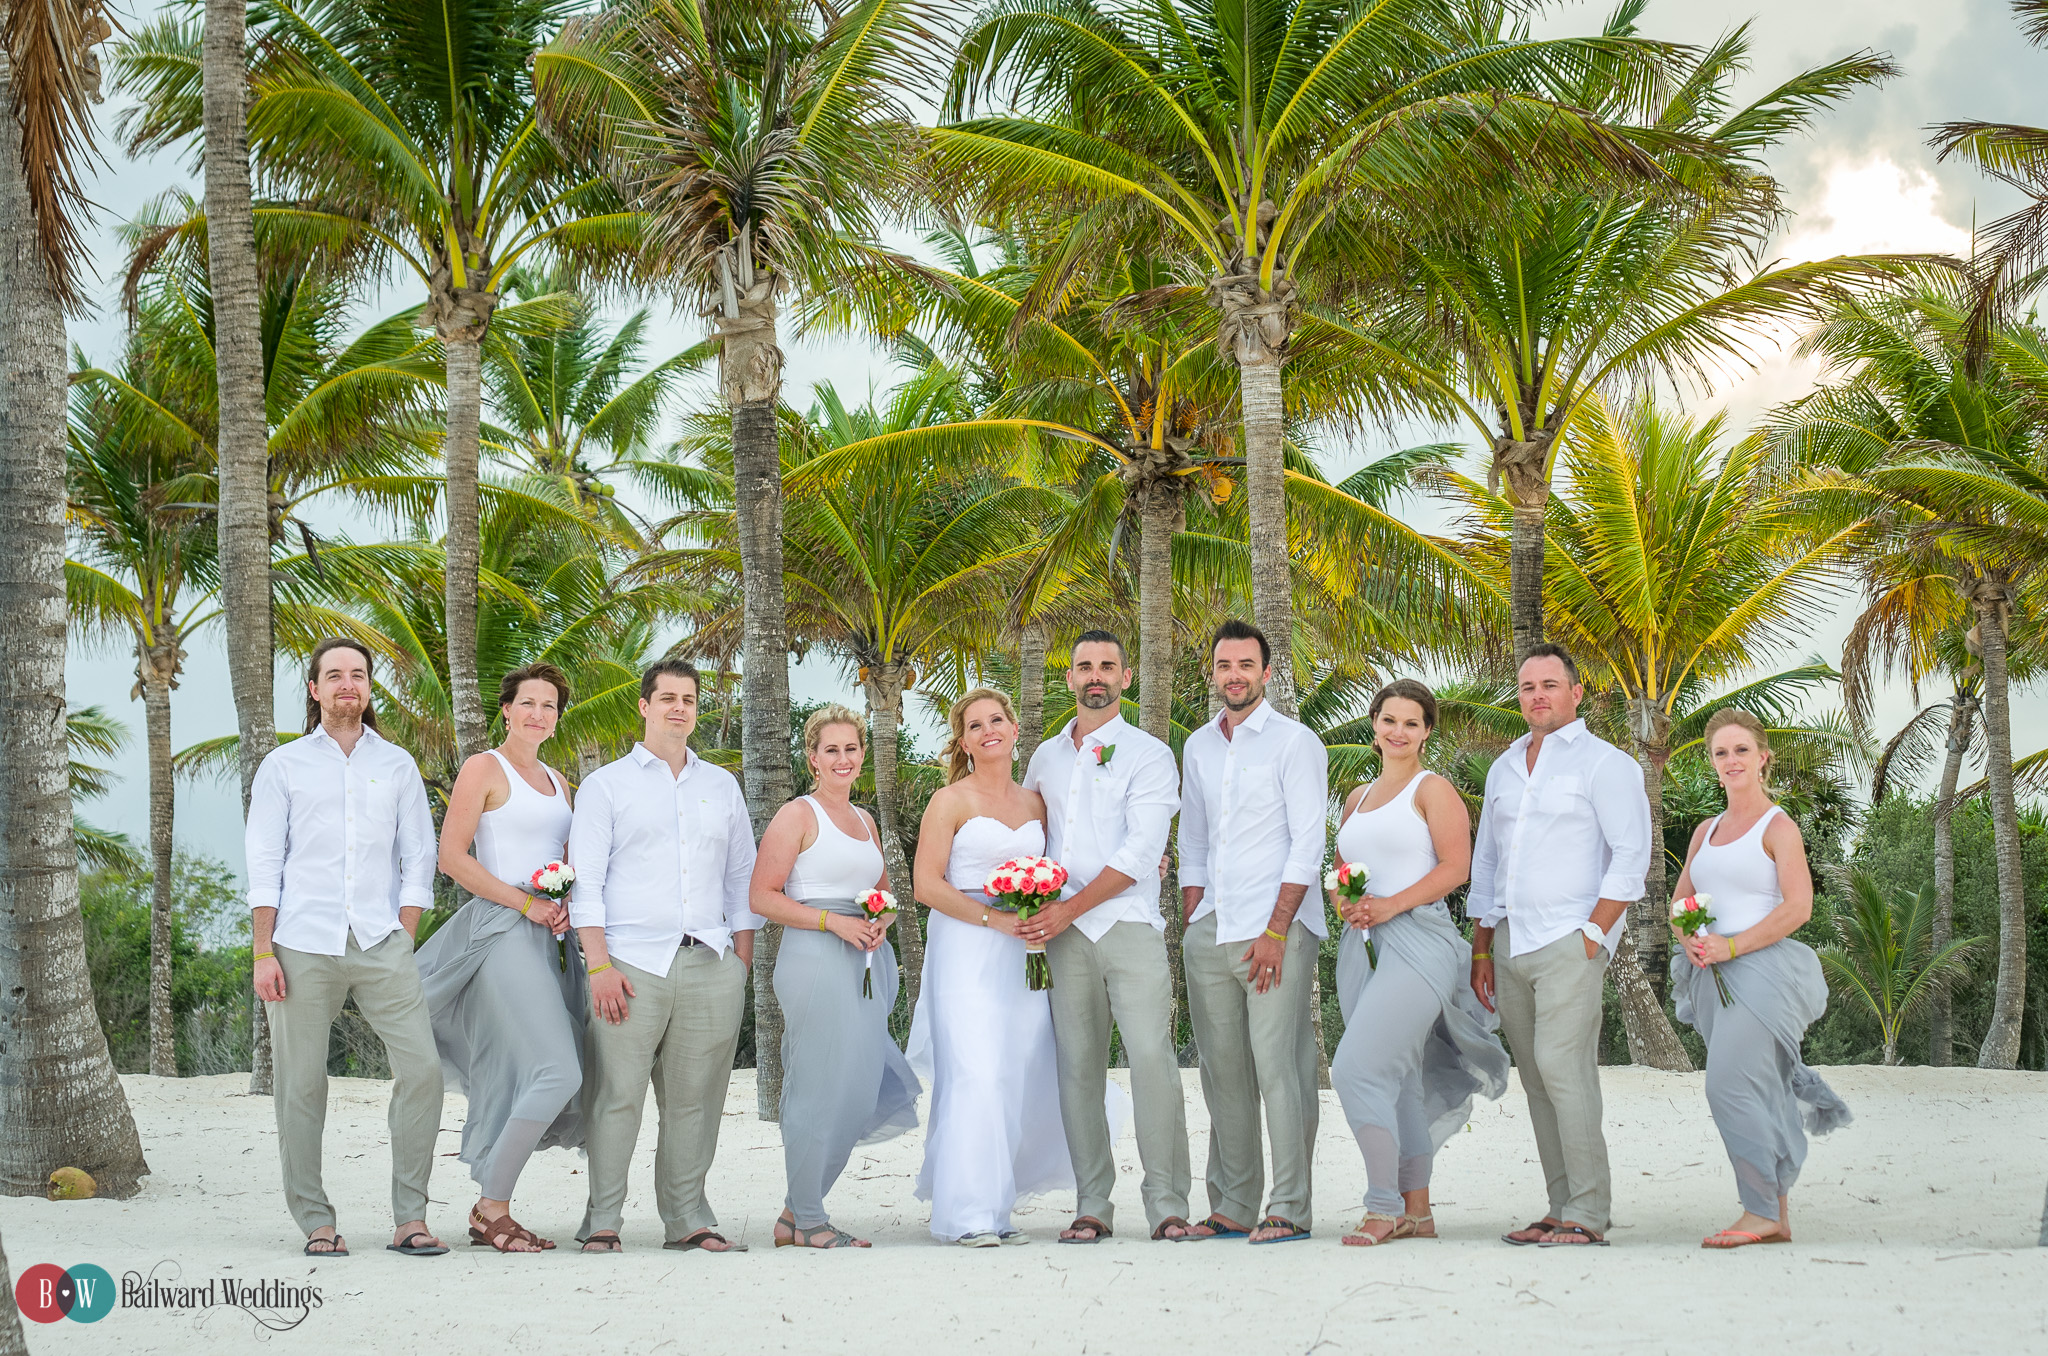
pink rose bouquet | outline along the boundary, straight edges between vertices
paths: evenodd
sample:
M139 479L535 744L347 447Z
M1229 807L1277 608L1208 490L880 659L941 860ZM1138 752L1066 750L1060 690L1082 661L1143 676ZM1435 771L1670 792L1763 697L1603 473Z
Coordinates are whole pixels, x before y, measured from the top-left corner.
M1671 901L1670 909L1672 926L1688 938L1697 936L1714 922L1715 918L1708 910L1712 897L1710 893L1700 893ZM1724 978L1715 966L1713 972L1721 1006L1731 1005L1732 998Z
M863 916L870 921L878 921L897 909L897 901L889 891L873 888L857 896L855 901L862 911ZM872 974L875 951L868 951L865 956L865 971L863 981L863 997L873 998Z
M1034 856L1023 856L1006 860L992 871L985 884L985 890L995 908L1016 914L1020 920L1028 920L1046 905L1057 899L1068 878L1068 871L1059 863L1049 858ZM1042 946L1027 946L1026 975L1028 987L1034 991L1049 990L1053 984L1049 963Z

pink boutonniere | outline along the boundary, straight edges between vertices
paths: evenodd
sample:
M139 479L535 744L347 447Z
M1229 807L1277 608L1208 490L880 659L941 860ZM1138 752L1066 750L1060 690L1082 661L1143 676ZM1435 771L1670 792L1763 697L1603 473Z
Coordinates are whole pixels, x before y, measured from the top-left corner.
M1113 744L1107 745L1099 745L1094 749L1096 762L1099 767L1108 767L1117 747Z

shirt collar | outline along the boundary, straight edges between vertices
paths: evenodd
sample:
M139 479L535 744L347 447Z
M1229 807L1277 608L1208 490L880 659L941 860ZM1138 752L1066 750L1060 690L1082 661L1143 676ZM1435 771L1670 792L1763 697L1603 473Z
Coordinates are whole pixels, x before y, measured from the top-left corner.
M1273 710L1270 700L1262 697L1258 705L1239 722L1238 730L1259 733L1270 717ZM1228 711L1218 714L1218 727L1220 733Z
M644 743L636 741L628 755L638 765L642 767L659 764L667 771L666 763L646 747ZM689 774L700 759L694 748L687 748L683 775Z
M1091 745L1114 744L1119 729L1128 729L1127 725L1120 712L1091 733L1082 736L1077 752L1086 750ZM1078 722L1071 719L1061 733L1071 748L1073 745L1073 730Z
M309 740L316 742L323 741L329 746L340 752L339 744L326 729L324 723L318 723L311 733L301 736L301 742ZM361 749L365 742L385 742L374 728L365 724L358 739L357 748Z
M1575 744L1581 736L1588 733L1588 728L1583 717L1553 732L1546 738L1560 740L1566 744ZM1509 752L1525 752L1533 738L1533 732L1526 732L1509 746Z

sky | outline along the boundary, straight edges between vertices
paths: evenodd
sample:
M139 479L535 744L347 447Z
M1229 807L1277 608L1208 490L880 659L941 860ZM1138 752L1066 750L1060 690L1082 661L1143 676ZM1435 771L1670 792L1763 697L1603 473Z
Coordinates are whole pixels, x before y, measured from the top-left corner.
M1738 99L1758 98L1798 71L1866 49L1888 53L1904 70L1897 79L1848 99L1801 137L1778 146L1771 164L1792 212L1769 252L1786 261L1877 251L1969 252L1972 228L2017 206L2013 196L1963 164L1939 164L1925 143L1930 125L1966 118L2048 124L2048 52L2025 44L2003 0L1652 0L1638 27L1648 36L1705 44L1745 21L1751 25L1752 65L1736 91ZM71 340L95 361L114 361L122 341L117 225L172 186L202 191L183 154L136 161L120 156L112 129L121 104L111 98L99 111L106 162L88 189L99 210L89 240L105 279L97 313L73 322ZM74 639L67 675L72 705L98 704L131 727L132 737L117 764L125 777L107 799L81 807L88 819L147 843L148 818L141 703L130 698L135 666L126 646L89 648ZM235 732L235 719L220 632L216 627L194 639L173 705L173 747ZM1697 416L1723 408L1738 431L1767 408L1811 388L1815 368L1784 351L1766 349L1752 368L1684 401ZM884 358L860 345L798 338L787 343L786 399L801 407L815 383L829 381L855 400L894 379ZM239 791L227 782L180 786L177 809L178 845L241 867ZM1396 448L1445 436L1470 442L1464 431L1404 428L1330 444L1326 467L1337 477ZM829 661L813 658L792 673L798 700L849 699L859 708L850 678ZM2020 754L2048 745L2048 690L2018 693L2014 705L2014 748ZM1553 3L1542 8L1537 28L1548 35L1592 31L1612 6L1606 3ZM702 338L702 321L657 307L652 355L671 353ZM1835 615L1787 652L1836 657L1855 602L1845 594ZM1877 729L1895 731L1916 709L1904 683L1892 683L1877 702ZM297 676L280 667L277 706L281 728L295 728L303 710ZM114 0L119 23L131 30L157 13L150 0ZM416 300L400 288L371 300L364 316L386 314ZM1434 506L1412 502L1406 509L1419 526L1441 521Z

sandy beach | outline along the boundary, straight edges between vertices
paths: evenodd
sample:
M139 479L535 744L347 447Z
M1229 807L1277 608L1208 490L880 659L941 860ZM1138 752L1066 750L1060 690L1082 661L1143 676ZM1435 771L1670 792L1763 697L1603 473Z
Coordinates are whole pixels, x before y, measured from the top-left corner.
M875 1240L874 1250L814 1253L770 1246L783 1188L778 1130L755 1119L752 1073L735 1074L711 1189L726 1232L752 1244L743 1257L663 1251L650 1193L654 1117L644 1124L622 1256L580 1256L569 1241L584 1194L581 1155L551 1150L528 1167L516 1206L520 1219L563 1245L543 1256L503 1256L465 1246L434 1260L390 1254L383 1083L336 1080L328 1125L328 1183L354 1256L308 1260L281 1201L270 1101L245 1095L246 1076L125 1080L154 1173L129 1202L0 1201L0 1223L15 1276L34 1263L88 1264L172 1286L215 1287L212 1307L115 1308L97 1323L24 1324L32 1351L125 1352L598 1350L640 1352L1260 1351L1473 1350L1695 1351L1780 1346L1823 1352L2048 1350L2048 1249L2036 1248L2048 1165L2048 1074L1853 1067L1824 1070L1858 1115L1855 1124L1814 1146L1794 1206L1794 1245L1703 1254L1698 1239L1737 1215L1732 1177L1694 1075L1603 1069L1617 1196L1611 1249L1508 1248L1495 1236L1542 1211L1541 1181L1519 1089L1483 1105L1439 1158L1434 1187L1441 1240L1354 1251L1336 1242L1357 1211L1364 1177L1332 1093L1324 1093L1313 1240L1257 1250L1231 1241L1177 1246L1146 1241L1133 1140L1119 1144L1118 1236L1092 1248L1054 1245L1072 1201L1042 1197L1020 1216L1031 1245L973 1252L933 1242L913 1192L921 1134L858 1151L832 1202L838 1222ZM454 1155L464 1104L449 1098L435 1180L433 1225L455 1244L474 1189ZM318 1306L269 1311L227 1304L225 1280L317 1288ZM1198 1175L1206 1152L1206 1120L1194 1072L1184 1080Z

